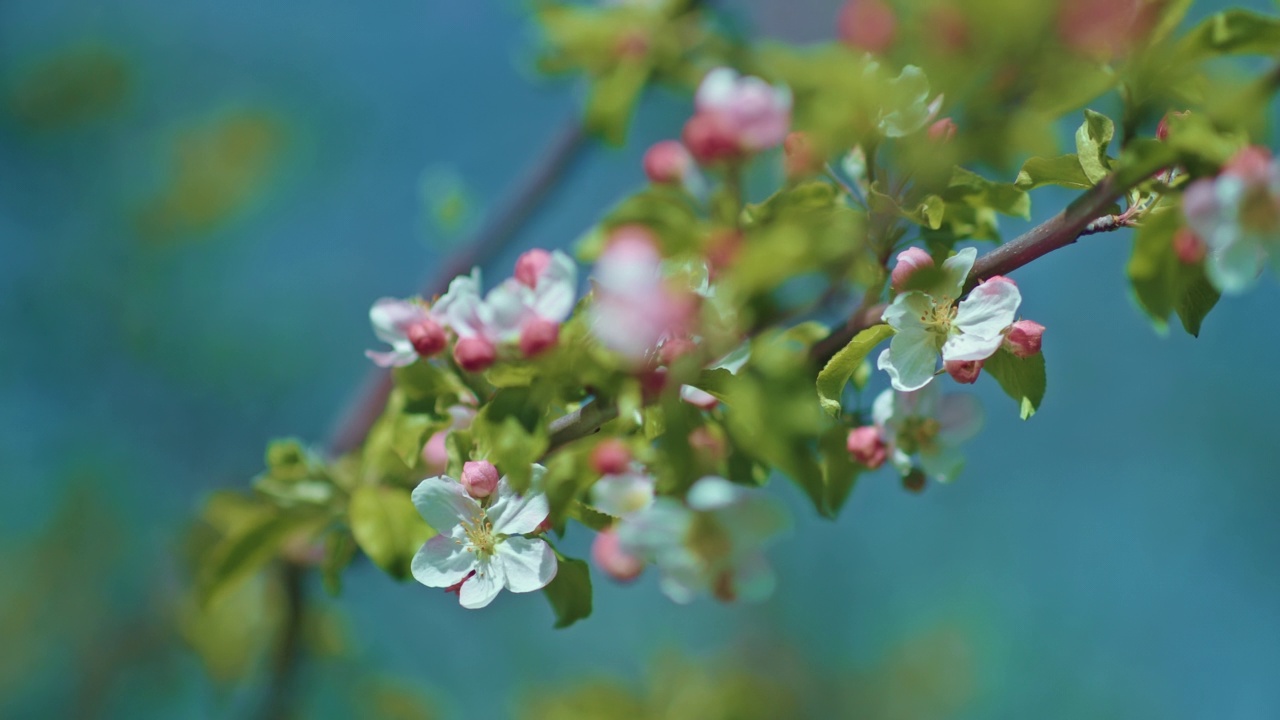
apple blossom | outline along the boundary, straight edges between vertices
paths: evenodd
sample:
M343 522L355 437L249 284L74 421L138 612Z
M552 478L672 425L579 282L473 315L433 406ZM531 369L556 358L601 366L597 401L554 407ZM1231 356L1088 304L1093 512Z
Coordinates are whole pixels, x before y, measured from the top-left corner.
M659 497L648 508L625 519L617 525L619 544L623 550L656 566L661 571L660 589L672 600L681 604L691 602L700 592L710 592L722 600L761 600L771 594L776 580L761 550L768 540L789 526L789 520L780 507L757 491L736 485L721 477L707 476L697 481L689 490L684 504L670 497Z
M468 494L477 499L488 497L495 489L499 480L499 475L495 466L490 462L483 460L479 461L468 461L464 463L460 481Z
M888 373L894 388L904 392L920 389L931 381L935 373L939 354L944 362L985 360L1001 347L1006 331L1014 321L1022 296L1013 281L1000 277L992 278L976 286L965 299L956 304L976 257L976 249L966 248L942 263L943 278L931 293L917 290L899 294L881 316L895 331L889 347L880 354L877 365Z
M760 78L740 75L730 68L722 67L711 71L704 77L695 96L696 118L718 142L730 142L737 151L753 153L779 145L786 136L790 125L792 99L790 90L782 86L772 86ZM689 150L697 157L700 152L690 145Z
M446 348L447 341L439 316L420 302L383 298L375 302L370 311L370 318L376 337L392 346L392 350L388 352L366 351L366 356L382 367L397 367L409 365L421 357L433 355Z
M448 588L460 582L459 601L464 608L475 609L486 607L503 588L516 593L532 592L543 588L556 576L557 564L554 552L544 540L524 536L535 531L550 513L546 495L534 492L518 496L503 476L497 483L486 504L469 495L462 484L445 475L424 479L412 493L412 500L421 515L438 534L426 542L413 558L411 568L414 578L427 587ZM545 467L534 465L535 485L545 472Z
M694 308L692 292L679 292L663 275L661 256L647 229L625 226L616 230L595 266L596 298L591 308L593 333L603 345L635 364L642 364L660 343L669 338L684 335Z
M676 140L662 140L650 146L643 157L642 163L645 174L649 181L656 184L673 184L682 182L690 172L695 171L693 158L687 148Z
M902 291L911 275L921 268L930 268L935 266L933 258L923 249L916 247L911 247L898 254L895 265L891 273L891 286L894 291Z
M1024 358L1032 356L1040 352L1042 344L1042 337L1045 329L1043 325L1029 320L1021 320L1013 323L1006 335L1003 347L1019 358Z
M887 442L891 461L903 476L907 476L914 466L912 458L916 456L922 469L942 482L950 482L964 466L964 459L956 447L976 435L982 426L983 414L976 397L966 394L941 394L936 384L912 392L903 392L887 389L876 398L872 407L873 420Z
M1188 265L1198 264L1204 260L1208 252L1207 246L1198 234L1187 228L1179 228L1174 234L1171 241L1176 256L1181 263Z
M627 552L621 547L616 530L612 528L607 528L597 533L591 547L591 557L596 566L618 582L629 582L641 574L645 565L643 560Z
M854 460L872 470L877 469L884 464L887 458L888 449L878 427L874 426L861 426L850 430L847 439L847 449Z
M593 507L614 517L625 518L651 507L655 496L655 479L646 473L638 463L620 473L606 475L593 484L590 491Z
M945 117L931 124L927 132L928 138L932 141L942 144L950 142L954 139L958 131L956 123L949 117Z
M1209 280L1221 292L1229 294L1240 293L1252 286L1268 261L1280 273L1280 168L1265 148L1249 147L1238 152L1216 178L1197 180L1188 187L1183 198L1183 210L1189 226L1205 243L1209 251L1205 266Z

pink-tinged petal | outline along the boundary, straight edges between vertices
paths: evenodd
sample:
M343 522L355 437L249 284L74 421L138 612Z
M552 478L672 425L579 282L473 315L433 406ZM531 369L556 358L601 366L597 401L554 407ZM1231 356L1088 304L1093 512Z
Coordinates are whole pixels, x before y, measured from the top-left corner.
M592 486L590 492L593 505L602 512L617 517L624 517L646 509L654 502L654 479L639 473L627 473L603 477Z
M480 333L482 324L478 316L483 303L480 292L481 285L479 268L475 268L470 275L458 276L452 280L446 293L435 302L432 309L433 313L461 337L473 337Z
M717 398L709 393L698 388L688 385L683 385L680 390L680 395L682 400L703 410L713 410L718 406L719 402Z
M376 335L379 339L390 344L406 340L404 326L430 318L427 310L417 303L391 298L381 298L372 305L370 311L370 320Z
M645 567L645 561L625 551L621 546L615 530L608 527L598 533L591 546L591 556L594 564L615 580L621 582L629 582L639 576Z
M877 368L887 371L894 389L906 392L920 389L928 385L933 378L936 368L938 356L933 333L922 330L911 329L901 331L894 335L890 343L890 347L881 353L877 362Z
M549 515L549 502L544 494L532 491L523 496L517 495L505 477L497 484L497 499L488 509L487 514L493 525L494 532L510 535L518 535L534 532ZM540 478L542 474L536 474L535 479Z
M897 256L896 262L891 274L891 286L896 291L900 291L907 282L910 276L918 270L925 267L933 267L935 263L932 257L922 249L915 246L901 252Z
M401 367L409 365L413 363L418 359L418 355L410 346L405 349L398 348L394 350L386 352L381 352L370 350L365 350L365 355L378 366L383 367Z
M1211 238L1221 221L1221 214L1213 179L1200 179L1190 184L1183 194L1182 207L1185 218L1193 231L1202 238Z
M499 593L505 584L505 578L501 563L490 560L479 564L475 575L463 582L459 594L459 601L461 606L468 609L479 609L489 605Z
M556 575L558 567L555 555L548 543L540 539L533 539L518 536L507 538L496 546L496 561L502 565L506 589L516 593L532 592L544 588Z
M945 395L941 399L935 416L940 426L938 438L945 445L956 445L966 442L976 436L984 423L984 412L977 397L969 394L958 393Z
M509 278L491 291L485 298L478 315L482 323L481 334L495 342L516 342L526 319L532 315L531 306L535 293L526 286L513 278Z
M953 256L944 261L941 266L946 279L938 290L939 294L954 299L959 297L976 260L977 254L976 248L970 247L959 251Z
M571 313L575 303L577 288L577 268L572 259L561 251L555 251L551 254L550 263L540 277L535 293L532 309L540 317L556 322L563 322Z
M463 541L465 536L460 529L456 536L438 534L426 542L413 557L411 564L411 572L416 581L426 586L441 588L452 586L467 576L476 566L476 556L474 552L468 552Z
M1004 340L1003 336L998 334L993 337L987 337L971 334L963 334L950 337L944 345L941 352L944 362L959 362L985 360L993 355L1002 345Z
M910 330L923 330L925 326L922 319L933 315L935 304L934 300L928 295L919 291L911 291L897 295L882 314L882 320L887 323L895 330L899 332Z
M436 476L423 480L412 492L412 502L428 524L440 534L448 534L464 520L470 521L482 515L482 511L478 503L466 493L465 489L457 482L446 476Z
M980 284L971 291L968 297L958 305L953 327L958 328L962 333L977 335L985 338L998 337L1014 322L1017 310L1021 302L1021 293L1013 282L1002 279L992 279ZM960 360L976 360L985 358L971 357L956 357Z

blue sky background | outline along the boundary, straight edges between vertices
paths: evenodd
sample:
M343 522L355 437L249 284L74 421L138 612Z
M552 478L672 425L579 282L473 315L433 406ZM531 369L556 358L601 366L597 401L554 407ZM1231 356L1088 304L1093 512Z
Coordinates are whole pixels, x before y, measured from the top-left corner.
M89 42L124 57L129 91L115 112L69 128L32 130L5 106L0 121L0 561L17 563L26 541L46 526L78 477L122 520L120 552L108 565L86 568L74 591L121 615L147 603L148 584L170 575L178 531L207 491L246 483L259 468L265 440L289 434L320 443L367 371L368 305L378 296L411 294L440 260L444 235L425 220L421 181L435 167L458 174L474 202L471 221L482 218L577 106L577 88L530 74L531 30L513 3L186 2L61 2L0 4L0 81L9 92L35 60ZM958 698L933 717L1270 718L1280 713L1279 483L1280 386L1277 282L1219 304L1198 339L1154 332L1130 299L1124 279L1128 234L1096 235L1017 272L1028 316L1045 324L1050 386L1040 415L1024 424L992 381L977 384L989 418L959 482L910 496L886 473L865 477L838 522L818 521L788 484L775 484L800 521L771 554L782 576L778 594L763 606L671 605L648 577L625 589L598 581L595 617L566 631L552 631L550 610L540 597L505 595L484 612L467 612L433 590L395 583L366 565L353 570L339 602L358 659L425 689L450 717L501 717L524 693L603 673L638 681L658 653L675 647L702 659L733 655L767 665L783 656L838 679L839 692L880 691L916 671ZM210 230L145 241L135 219L164 190L174 137L237 113L264 113L277 131L267 180L250 204ZM642 182L639 155L651 141L677 134L687 101L656 93L642 107L626 150L594 149L490 272L507 273L517 253L531 246L566 246L587 229L599 211ZM192 661L180 663L163 691L141 670L112 695L107 715L236 716L244 697L215 698ZM0 691L0 706L37 714L61 711L60 678L77 667L72 653L40 652L41 675ZM770 34L795 38L824 37L836 2L743 4ZM1071 196L1046 189L1033 196L1038 221L1060 208ZM47 637L74 634L75 619L57 614ZM321 707L325 675L313 668L304 677ZM567 547L581 555L587 538L581 532Z

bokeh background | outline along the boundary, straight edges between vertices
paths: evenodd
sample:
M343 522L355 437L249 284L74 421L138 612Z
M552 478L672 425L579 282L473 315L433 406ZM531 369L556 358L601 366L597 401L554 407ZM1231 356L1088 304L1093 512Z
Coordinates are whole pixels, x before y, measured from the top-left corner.
M262 662L197 654L218 644L193 627L180 562L185 527L208 491L249 484L268 438L293 435L320 445L368 372L368 305L380 295L411 295L490 213L581 104L581 87L532 73L533 28L514 2L53 1L0 3L0 664L0 715L7 717L245 717L264 694ZM318 601L297 691L302 717L561 717L1170 718L1264 719L1280 716L1280 442L1278 284L1220 303L1199 338L1154 332L1130 299L1123 274L1130 237L1119 233L1091 238L1016 273L1027 298L1024 313L1046 324L1050 384L1041 415L1023 424L993 382L978 383L990 419L959 482L912 496L887 473L865 476L838 522L819 521L787 483L774 485L800 521L771 554L782 580L774 599L760 606L671 605L648 577L624 589L597 579L595 616L560 632L541 597L505 595L484 612L468 612L437 591L394 582L366 563L352 568L340 598ZM524 248L569 246L607 206L643 181L638 158L648 143L678 134L689 100L655 91L643 102L627 148L590 147L512 246L487 265L503 274ZM728 2L758 34L802 41L832 37L836 0ZM248 589L244 607L204 633L262 644L270 635L254 597L279 591L261 583ZM1071 198L1048 189L1032 195L1038 221ZM1199 1L1193 19L1226 4Z

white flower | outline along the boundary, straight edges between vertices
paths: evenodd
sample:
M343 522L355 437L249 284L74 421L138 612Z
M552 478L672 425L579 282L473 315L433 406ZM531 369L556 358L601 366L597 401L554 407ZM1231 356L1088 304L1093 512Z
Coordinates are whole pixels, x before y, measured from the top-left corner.
M648 509L654 501L655 479L646 473L637 463L627 472L602 476L591 488L592 504L597 509L612 516L623 518Z
M427 587L447 588L460 585L459 600L463 607L475 609L487 606L503 588L519 593L536 591L546 586L556 576L557 562L551 547L542 539L524 537L536 530L548 516L549 504L545 494L531 492L523 497L514 493L505 476L500 479L494 493L485 505L470 496L459 482L445 475L424 479L412 493L413 503L428 524L438 532L414 556L411 567L414 578ZM541 465L534 465L534 483L538 481L546 470Z
M955 478L964 466L964 459L957 446L975 436L983 424L982 409L975 397L967 394L948 394L943 397L935 384L916 391L905 393L887 389L875 399L872 409L873 420L889 445L891 461L903 476L907 475L913 466L912 457L917 456L922 470L942 482L947 482Z
M1268 260L1280 273L1280 167L1265 149L1249 147L1236 154L1217 178L1197 180L1188 187L1183 198L1184 213L1192 230L1204 240L1210 251L1205 267L1209 280L1223 293L1238 294L1254 284Z
M879 355L877 366L888 373L894 388L906 392L922 388L931 381L936 371L939 353L944 361L984 361L1000 348L1006 331L1014 321L1022 297L1014 282L1002 277L991 278L974 288L966 299L955 304L976 258L976 249L966 248L941 264L945 279L929 292L915 290L898 295L881 316L895 331L889 347Z
M696 307L689 292L680 292L664 276L661 254L648 230L632 226L624 226L615 230L595 267L596 289L594 301L591 308L593 333L604 346L636 364L643 363L664 339L684 335Z
M481 275L478 267L469 275L459 276L452 281L445 295L438 300L433 309L460 338L480 338L495 345L518 342L521 332L528 321L534 317L555 323L563 322L572 311L576 295L577 269L572 260L561 251L552 251L534 278L533 286L515 277L507 279L481 297Z
M657 566L661 572L660 588L673 602L689 603L701 592L710 592L722 600L760 601L773 592L775 578L761 550L769 539L789 526L789 520L783 511L759 491L745 488L720 477L708 476L697 481L690 489L685 504L671 498L658 498L645 510L625 518L616 525L620 547L626 552Z
M440 351L446 341L439 316L420 302L383 298L376 301L370 309L370 320L377 337L393 347L389 352L366 351L366 356L382 367L398 367L412 364L419 356L421 349L426 354Z

